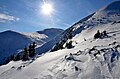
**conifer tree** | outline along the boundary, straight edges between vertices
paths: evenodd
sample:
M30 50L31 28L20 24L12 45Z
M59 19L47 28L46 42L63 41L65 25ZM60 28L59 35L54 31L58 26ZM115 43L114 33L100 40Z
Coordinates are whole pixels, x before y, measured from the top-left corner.
M28 54L28 50L26 46L24 49L23 59L22 57L23 61L25 61L29 59L28 56L29 58Z
M32 49L32 56L35 56L35 50L36 44L37 43L33 42Z
M35 51L36 43L34 41L33 44L29 46L29 57L34 57L35 55Z
M5 64L9 63L10 62L10 58L8 57L6 60Z
M32 45L30 43L29 47L28 52L29 50L29 57L32 57Z
M67 49L74 47L72 46L72 42L71 40L68 44L67 42L65 47L69 48Z
M11 55L10 58L10 60L14 60L14 55Z
M108 37L106 30L104 30L103 33L103 37Z
M20 54L19 53L14 57L14 61L16 61L20 60Z
M99 30L98 30L96 34L94 35L94 39L101 38L101 34Z

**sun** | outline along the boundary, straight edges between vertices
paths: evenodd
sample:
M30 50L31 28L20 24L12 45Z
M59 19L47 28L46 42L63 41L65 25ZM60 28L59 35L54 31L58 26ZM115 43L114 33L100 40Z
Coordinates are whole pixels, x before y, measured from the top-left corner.
M42 12L46 15L50 15L53 11L53 6L52 5L48 3L44 3L42 6Z

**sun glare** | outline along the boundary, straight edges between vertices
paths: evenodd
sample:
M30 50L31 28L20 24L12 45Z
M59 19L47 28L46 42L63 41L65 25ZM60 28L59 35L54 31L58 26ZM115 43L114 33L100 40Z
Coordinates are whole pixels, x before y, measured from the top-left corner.
M46 3L42 5L42 11L45 15L49 15L53 12L53 8L51 4Z

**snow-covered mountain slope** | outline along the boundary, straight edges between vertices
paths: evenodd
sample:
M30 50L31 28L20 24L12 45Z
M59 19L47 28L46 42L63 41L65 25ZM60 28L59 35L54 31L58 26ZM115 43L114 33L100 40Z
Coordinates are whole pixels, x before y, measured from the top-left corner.
M31 33L32 32L28 33L22 33L25 35L31 39L31 40L36 41L38 45L42 45L47 42L51 40L64 31L62 29L54 28L47 28L49 29L45 29L42 31L33 32Z
M65 40L64 44L70 40L72 40L73 41L72 46L73 44L73 48L68 49L66 48L62 49L58 49L57 51L52 52L48 52L45 54L43 54L36 59L37 60L32 60L24 62L20 61L16 62L13 62L13 61L6 65L0 67L0 79L49 79L120 79L120 16L120 12L117 11L120 7L118 7L118 9L115 8L115 6L119 6L118 4L120 4L120 1L117 1L117 4L114 2L111 4L87 17L78 22L71 27L69 28L52 40L42 46L48 50L47 46L51 46L56 43ZM98 29L101 32L105 30L106 30L107 34L108 35L100 39L94 39L94 36ZM72 39L68 39L71 34L73 35ZM112 8L113 6L112 10L107 9L111 6ZM42 52L39 49L38 47L37 52ZM103 11L104 11L105 15L101 13L99 13ZM110 12L108 14L106 10ZM60 39L55 39L58 38Z
M42 46L42 45L50 40L60 33L64 31L61 29L53 28L49 28L51 29L45 29L49 31L47 33L51 34L52 36L47 35L46 32L47 31L42 30L44 31L40 31L43 33L34 32L30 33L20 33L13 31L10 30L6 31L0 33L0 64L3 64L5 61L7 57L11 57L9 56L17 53L24 49L24 47L29 45L30 43L35 42L36 42L39 47ZM54 31L54 35L53 33Z
M59 43L63 42L64 45L65 41L67 41L71 35L74 36L80 33L86 29L91 28L97 26L101 24L105 24L113 22L113 23L118 22L119 22L120 18L119 19L120 15L119 1L115 1L117 2L114 2L103 8L99 10L98 11L91 14L79 21L66 30L55 38L56 39L53 39L50 41L46 43L42 46L38 48L37 49L37 50L40 54L44 52L44 53L50 50L55 44L59 42ZM83 35L82 40L85 38L89 38ZM92 33L94 33L93 31ZM87 34L89 34L88 32ZM43 49L45 50L42 50Z
M63 30L61 29L53 28L49 28L51 29L46 29L42 31L36 31L40 34L42 34L46 35L51 39L52 39L56 36L63 32Z
M31 40L24 35L21 34L13 31L8 30L10 31L1 32L0 35L0 64L3 64L6 60L6 58L13 54L18 52L19 50L24 48L24 46L29 45L27 44L32 43L32 40Z
M40 45L40 46L47 42L46 38L47 39L49 40L49 37L48 36L44 34L40 34L36 32L31 32L29 33L22 33L25 35L30 39L33 41L34 41L38 44L36 45Z

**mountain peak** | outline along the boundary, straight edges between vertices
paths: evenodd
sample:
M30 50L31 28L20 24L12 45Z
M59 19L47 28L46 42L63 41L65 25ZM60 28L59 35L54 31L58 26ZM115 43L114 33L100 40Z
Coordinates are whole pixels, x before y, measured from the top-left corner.
M58 34L63 32L64 30L63 29L55 28L47 28L49 29L45 29L42 31L37 31L37 33L42 34L44 34L48 36L48 37L52 37L57 35Z
M46 28L48 29L44 29L43 31L36 31L39 33L40 32L44 32L55 31L63 31L63 29L55 28Z
M98 12L101 13L105 12L115 14L113 13L117 13L120 12L120 1L116 1L114 2L113 2L99 10Z
M3 31L6 32L15 32L11 30L5 30L7 31ZM2 31L1 33L3 33Z
M102 8L96 12L95 13L92 17L93 18L97 18L95 19L100 20L105 23L112 22L118 20L119 20L120 16L120 1L116 1L114 2L113 2L110 4ZM106 20L106 21L105 22L105 20Z
M107 10L111 11L109 10L115 10L120 11L120 1L116 1L114 2L113 2L104 8L104 10L109 11Z
M18 32L11 30L5 30L7 31L0 32L0 34L10 34L8 35L13 34L20 34Z

